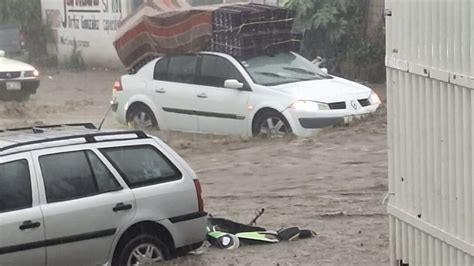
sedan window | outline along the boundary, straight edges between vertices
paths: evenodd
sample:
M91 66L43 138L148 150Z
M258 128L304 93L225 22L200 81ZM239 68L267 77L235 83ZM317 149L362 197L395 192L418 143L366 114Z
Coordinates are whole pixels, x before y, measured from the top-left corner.
M218 87L224 87L225 80L232 79L238 80L240 82L245 83L245 81L241 74L230 62L223 58L217 56L205 55L202 57L201 70L198 82L200 85Z
M0 164L0 213L5 212L32 207L32 200L31 181L28 166L28 162L25 160L20 160L7 163Z
M129 187L133 188L171 181L180 179L182 175L176 167L160 152L152 146L146 145L144 146L135 146L100 149L121 174Z
M184 83L194 83L197 61L197 57L193 55L177 55L163 58L158 61L155 66L154 73L154 79L157 80Z
M163 58L159 60L158 60L155 66L154 73L154 77L152 77L156 80L168 80L168 72L167 74L168 68L169 58Z

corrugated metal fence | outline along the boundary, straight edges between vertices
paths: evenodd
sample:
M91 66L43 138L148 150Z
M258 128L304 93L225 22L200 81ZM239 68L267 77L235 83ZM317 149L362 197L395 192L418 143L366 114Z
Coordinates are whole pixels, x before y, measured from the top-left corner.
M389 197L391 265L397 265L401 262L410 265L474 265L474 226L473 220L474 195L473 168L474 150L472 146L474 139L474 0L386 0L386 15L387 46L386 51L389 134Z

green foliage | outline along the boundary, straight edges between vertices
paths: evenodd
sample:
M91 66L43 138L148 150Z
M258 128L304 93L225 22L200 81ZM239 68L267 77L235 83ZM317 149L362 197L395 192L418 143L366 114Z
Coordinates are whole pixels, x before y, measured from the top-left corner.
M41 0L0 0L0 23L12 23L20 25L23 31L27 33L28 37L28 41L27 43L30 56L30 61L34 61L46 54L46 42L52 35L50 27L43 25L41 15Z
M381 28L379 34L372 34L372 38L368 38L367 29L368 23L367 18L367 14L369 6L369 0L285 0L285 6L297 10L297 16L294 26L296 31L303 32L304 36L302 48L302 54L310 59L320 56L328 60L327 65L332 73L352 78L361 79L369 79L374 80L373 76L369 78L367 69L372 68L376 65L376 69L381 69L377 75L382 76L377 79L384 79L383 65L385 49L385 44L384 35Z

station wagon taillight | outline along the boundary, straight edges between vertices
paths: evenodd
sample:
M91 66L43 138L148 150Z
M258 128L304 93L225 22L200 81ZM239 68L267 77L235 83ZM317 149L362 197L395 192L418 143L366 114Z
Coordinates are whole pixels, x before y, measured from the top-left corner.
M198 179L194 179L194 182L197 195L198 207L199 212L204 212L204 204L202 196L202 190L200 182Z
M123 90L122 86L121 79L117 79L119 80L115 81L113 88L113 91L121 91Z

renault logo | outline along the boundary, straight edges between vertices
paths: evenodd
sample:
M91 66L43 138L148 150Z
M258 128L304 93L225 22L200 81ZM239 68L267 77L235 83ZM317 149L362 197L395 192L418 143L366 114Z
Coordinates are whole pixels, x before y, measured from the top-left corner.
M359 109L358 108L358 106L355 100L352 100L351 103L352 108L355 110Z
M6 73L6 77L9 78L13 77L12 76L11 73Z

